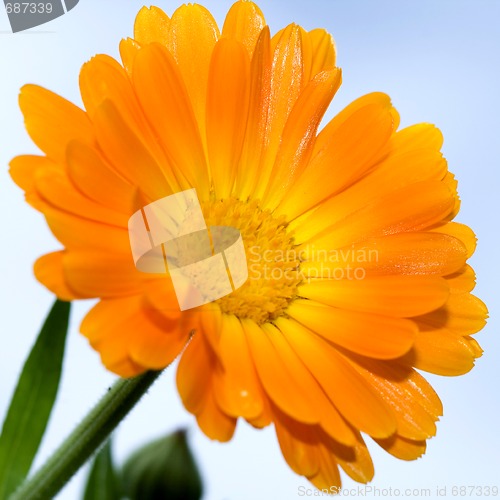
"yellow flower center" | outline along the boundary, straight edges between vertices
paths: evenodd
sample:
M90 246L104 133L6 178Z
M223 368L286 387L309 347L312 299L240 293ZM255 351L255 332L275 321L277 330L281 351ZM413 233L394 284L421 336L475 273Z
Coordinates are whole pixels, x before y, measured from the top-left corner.
M299 268L300 262L298 253L294 249L293 239L286 229L287 225L284 217L274 217L269 210L262 210L256 201L244 202L234 198L207 202L202 207L208 226L230 226L238 229L242 236L246 254L248 269L248 278L245 284L230 294L216 301L219 305L223 313L235 315L240 318L249 318L260 324L273 320L282 315L290 302L296 297L297 285L301 282Z

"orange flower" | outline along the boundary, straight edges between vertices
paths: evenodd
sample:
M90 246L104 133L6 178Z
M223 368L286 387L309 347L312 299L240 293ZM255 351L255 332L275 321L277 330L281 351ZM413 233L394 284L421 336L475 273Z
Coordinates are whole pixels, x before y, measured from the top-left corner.
M183 5L170 18L158 8L143 8L136 18L134 38L121 41L122 64L103 54L83 65L80 82L85 111L43 88L27 84L19 97L28 132L45 155L16 157L11 164L12 177L26 192L27 201L40 211L65 249L39 258L35 266L35 276L61 299L100 298L99 302L87 315L80 328L110 370L124 377L167 366L184 348L176 377L182 400L209 438L229 441L240 416L258 429L273 423L284 456L291 468L320 488L340 485L339 466L354 480L367 483L374 473L362 432L399 459L410 460L420 457L442 411L438 396L415 368L444 376L468 373L482 349L470 335L484 327L487 310L471 293L475 275L466 262L475 249L475 236L468 227L452 221L460 208L454 180L440 151L443 137L433 125L420 124L398 131L399 116L386 95L374 92L352 103L317 133L321 119L341 82L331 36L321 29L308 32L293 24L271 37L259 7L245 0L234 3L220 32L209 11L198 5ZM180 312L171 279L163 274L145 274L135 268L130 249L128 221L132 214L158 199L195 187L208 225L237 227L242 236L250 269L248 281L238 290L209 304Z

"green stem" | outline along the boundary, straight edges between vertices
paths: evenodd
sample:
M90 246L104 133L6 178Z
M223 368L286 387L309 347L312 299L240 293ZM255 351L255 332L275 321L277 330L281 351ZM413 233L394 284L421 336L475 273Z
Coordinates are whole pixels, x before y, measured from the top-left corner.
M75 473L105 441L111 433L147 391L162 371L149 371L135 378L118 380L108 391L41 468L31 477L26 480L15 493L10 496L8 500L44 500L50 498L57 494Z

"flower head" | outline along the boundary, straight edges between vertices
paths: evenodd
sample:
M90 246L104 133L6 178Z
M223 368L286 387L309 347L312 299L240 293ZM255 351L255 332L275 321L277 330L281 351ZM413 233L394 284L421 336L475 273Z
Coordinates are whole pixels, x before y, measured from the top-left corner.
M465 261L475 250L475 236L468 227L452 221L459 209L456 182L440 152L443 136L433 125L419 124L398 131L398 114L385 94L373 93L356 100L318 132L320 122L341 81L331 36L320 28L309 32L293 24L272 36L256 4L243 0L232 5L221 32L208 10L198 5L183 5L170 18L157 7L143 8L137 16L133 38L120 42L121 62L100 54L83 66L80 81L84 110L43 88L27 84L19 97L29 133L44 155L15 157L11 165L12 178L26 191L27 201L42 213L64 249L40 258L35 265L35 276L61 299L100 298L80 327L109 369L124 377L167 366L182 351L177 373L178 388L184 404L207 436L222 441L230 440L239 417L258 428L273 424L284 456L291 468L320 488L340 485L338 465L356 481L367 482L373 477L373 466L362 436L369 436L392 455L407 461L421 456L442 412L441 401L417 369L443 375L460 375L470 370L482 350L471 336L485 325L486 307L471 294L475 274ZM211 303L180 312L172 280L164 274L142 273L133 265L127 223L133 214L159 199L195 188L207 226L230 226L240 231L248 263L248 279L243 286Z

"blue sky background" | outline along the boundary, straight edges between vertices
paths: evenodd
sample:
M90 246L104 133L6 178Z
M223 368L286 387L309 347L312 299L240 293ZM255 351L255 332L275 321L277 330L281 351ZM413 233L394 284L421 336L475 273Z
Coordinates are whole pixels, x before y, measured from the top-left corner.
M398 461L369 443L377 473L371 487L407 490L426 488L446 487L450 498L453 485L500 486L498 416L500 412L500 336L498 330L498 259L500 240L498 235L500 102L499 96L500 2L493 0L409 0L403 1L356 0L264 0L259 3L273 32L294 21L309 29L323 26L336 37L339 65L343 70L343 84L326 116L330 117L355 98L370 91L387 91L400 113L403 126L423 121L436 124L445 134L444 152L459 181L462 208L457 220L472 226L479 238L479 247L471 262L479 277L476 292L489 306L491 317L488 327L476 337L486 352L471 373L457 379L428 376L444 402L445 413L423 459L408 463ZM0 293L0 415L4 415L22 363L54 298L33 278L32 265L36 257L60 247L45 225L44 218L24 203L22 194L7 175L7 163L16 154L37 152L24 130L17 104L18 89L25 83L38 83L79 104L78 75L80 66L94 54L101 52L117 56L119 39L131 35L134 17L143 3L135 0L82 0L76 8L62 18L24 33L11 34L5 10L0 9L0 222L1 226ZM209 441L196 427L194 419L183 409L175 389L172 367L118 430L114 448L118 461L146 440L183 426L190 428L190 437L207 485L205 500L298 499L299 487L309 488L309 483L289 470L280 453L272 428L259 432L241 423L232 441L226 445ZM79 322L92 303L83 301L74 307L60 395L36 464L40 464L114 380L78 332ZM57 499L77 500L85 477L79 473ZM203 4L211 10L220 23L232 2L228 0L207 0ZM170 0L156 3L170 14L179 4ZM356 484L346 478L345 487L356 488Z

